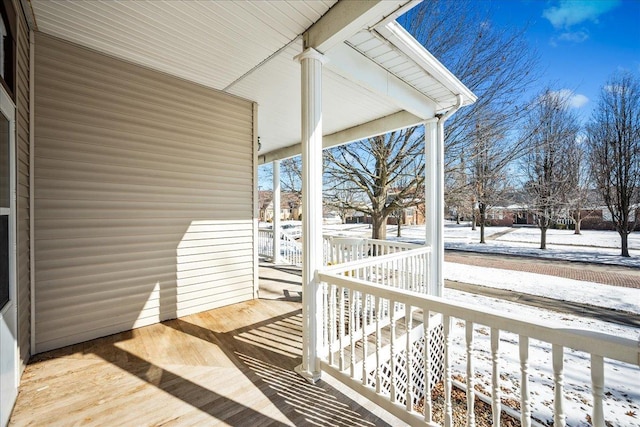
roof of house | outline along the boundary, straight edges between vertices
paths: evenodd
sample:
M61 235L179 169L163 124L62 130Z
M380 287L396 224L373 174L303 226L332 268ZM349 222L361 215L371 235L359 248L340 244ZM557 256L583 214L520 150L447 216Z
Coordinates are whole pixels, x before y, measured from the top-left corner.
M459 94L464 104L475 102L475 96L453 75L396 22L395 18L416 4L416 0L358 1L193 1L121 0L117 2L86 2L62 0L31 0L33 19L38 30L110 55L240 97L257 102L261 162L298 155L301 130L301 103L300 64L293 58L303 51L305 44L323 53L328 60L323 70L323 130L325 146L335 145L419 123L455 106Z

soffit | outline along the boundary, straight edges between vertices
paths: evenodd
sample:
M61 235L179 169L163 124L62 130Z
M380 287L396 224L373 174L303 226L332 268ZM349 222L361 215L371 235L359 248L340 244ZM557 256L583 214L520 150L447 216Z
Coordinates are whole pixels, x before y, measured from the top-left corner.
M99 51L216 89L221 90L249 71L300 35L334 4L336 0L300 1L184 1L139 0L102 1L31 0L38 30Z
M304 1L194 1L128 0L106 1L31 0L38 30L119 58L247 99L258 103L258 128L263 154L300 143L300 66L294 57L302 51L302 34L323 16L338 1L332 0ZM448 88L391 43L373 29L381 16L377 16L359 32L335 48L324 52L330 63L323 70L323 134L328 135L406 110L421 118L431 117L438 109L447 109L455 104L455 89ZM404 94L409 94L410 103L402 102L398 93L382 93L359 78L360 68L350 69L346 75L338 62L345 54L365 57L388 76L405 83ZM391 13L409 1L394 0L383 4ZM406 107L416 107L416 101L419 108L412 111Z

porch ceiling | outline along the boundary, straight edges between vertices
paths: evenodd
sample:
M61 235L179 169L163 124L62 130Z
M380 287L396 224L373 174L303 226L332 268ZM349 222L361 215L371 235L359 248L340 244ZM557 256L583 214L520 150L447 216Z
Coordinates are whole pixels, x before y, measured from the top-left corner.
M262 147L261 155L271 153L271 159L296 154L295 146L300 140L300 66L293 58L303 50L303 34L322 19L337 21L336 14L326 14L337 0L291 1L186 1L131 0L109 1L30 0L38 30L122 59L257 102L259 106L258 129ZM376 1L348 31L341 30L338 42L326 42L319 48L328 58L323 80L323 130L331 144L337 144L383 131L414 124L454 105L456 94L462 93L465 103L472 103L476 97L395 23L394 14L417 3L409 0ZM327 25L313 35L321 37Z

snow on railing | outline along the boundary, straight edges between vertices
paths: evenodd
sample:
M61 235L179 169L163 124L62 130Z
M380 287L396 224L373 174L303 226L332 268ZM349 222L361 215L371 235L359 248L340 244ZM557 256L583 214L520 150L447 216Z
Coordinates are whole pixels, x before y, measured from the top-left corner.
M326 267L318 273L324 295L322 308L324 345L322 357L322 369L410 424L438 425L433 420L432 390L435 383L443 380L444 398L444 426L452 426L452 388L454 384L465 388L467 399L467 425L475 425L473 404L477 393L481 399L489 393L494 425L499 425L503 410L516 415L518 409L523 427L532 425L529 357L530 339L550 344L552 371L554 426L566 425L563 359L567 348L588 353L590 357L591 387L594 402L591 417L592 426L605 427L604 400L604 357L638 366L640 354L637 342L607 334L583 330L567 329L426 295L426 286L420 284L429 250L424 248ZM520 397L519 408L509 409L502 403L500 383L506 355L500 353L500 344L504 346L507 333L518 336L515 367ZM474 340L478 333L478 324L489 328L482 333L490 336L491 390L478 392L477 373L473 363L479 351ZM462 384L452 371L452 323L453 319L459 319L456 324L464 323L463 353L466 357L466 378ZM419 402L424 409L421 415L415 409Z
M302 264L302 245L299 243L285 232L281 230L280 235L281 242L280 249L281 260L286 263L299 266ZM259 256L263 256L267 258L274 259L273 248L273 230L269 229L259 229L258 238L258 250Z

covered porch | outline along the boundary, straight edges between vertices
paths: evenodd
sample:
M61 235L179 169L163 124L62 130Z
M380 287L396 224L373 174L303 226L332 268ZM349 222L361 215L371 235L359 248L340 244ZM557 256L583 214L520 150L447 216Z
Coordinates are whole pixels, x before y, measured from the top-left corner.
M444 122L455 110L475 102L475 96L394 20L419 3L415 1L169 2L144 1L94 2L14 0L19 27L17 100L6 97L17 118L12 166L10 220L10 305L3 315L2 390L0 424L118 424L338 425L399 424L384 413L390 411L404 423L434 425L430 399L432 382L445 379L445 425L452 425L451 327L454 317L465 325L470 409L474 401L474 323L490 327L496 385L500 376L500 331L517 334L523 425L530 425L530 394L527 390L529 337L553 344L553 379L558 425L563 425L563 352L568 347L588 352L593 360L594 425L605 425L603 357L637 364L637 343L557 328L439 299L442 287L444 175ZM427 209L426 245L343 257L344 246L337 247L338 263L326 268L322 260L322 149L410 126L423 126L428 172L425 198ZM261 295L257 209L257 166L301 153L303 161L303 241L300 276L273 283L272 300ZM498 386L491 397L496 420L502 412ZM351 388L348 392L330 382L332 376ZM424 412L414 411L421 398Z

